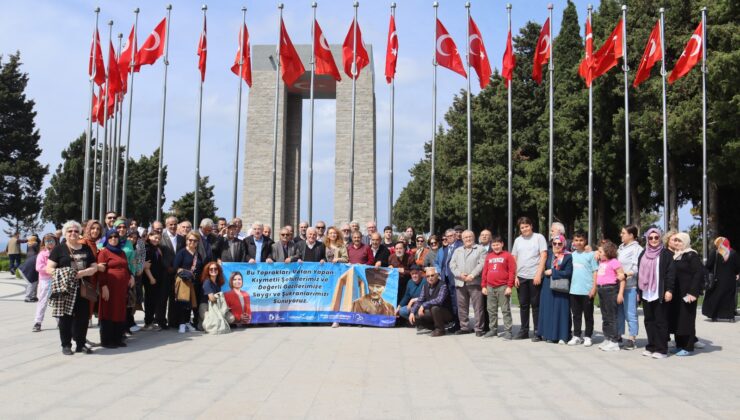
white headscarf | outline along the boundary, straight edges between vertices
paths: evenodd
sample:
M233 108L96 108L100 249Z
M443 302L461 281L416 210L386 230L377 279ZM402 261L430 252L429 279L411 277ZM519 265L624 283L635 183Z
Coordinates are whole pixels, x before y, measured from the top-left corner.
M683 245L682 249L675 251L674 256L673 255L674 260L678 260L685 254L692 252L696 253L697 252L690 247L691 242L690 237L688 233L682 232L678 232L673 236L679 239L679 240Z

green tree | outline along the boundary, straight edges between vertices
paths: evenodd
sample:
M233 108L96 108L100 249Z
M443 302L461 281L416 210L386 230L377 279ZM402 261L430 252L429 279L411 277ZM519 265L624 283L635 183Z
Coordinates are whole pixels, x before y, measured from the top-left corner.
M146 225L154 221L156 217L156 204L159 149L157 149L149 156L142 155L138 160L129 159L129 168L127 190L127 203L126 216L137 219L142 225ZM167 166L163 166L163 190L167 180ZM163 191L162 202L165 202L165 196Z
M34 110L35 102L26 98L25 92L28 82L28 74L21 72L20 51L10 56L6 63L0 55L0 218L8 224L11 231L29 231L37 227L41 203L40 191L44 176L48 173L48 166L39 164L38 159L41 153L39 146L40 135L33 122L36 114Z
M215 220L218 209L215 205L213 190L214 190L214 185L208 186L209 179L208 175L200 178L199 189L199 217L204 218L208 218ZM173 215L181 219L188 219L192 218L194 211L194 192L189 192L173 202L170 209ZM194 224L199 221L193 221Z

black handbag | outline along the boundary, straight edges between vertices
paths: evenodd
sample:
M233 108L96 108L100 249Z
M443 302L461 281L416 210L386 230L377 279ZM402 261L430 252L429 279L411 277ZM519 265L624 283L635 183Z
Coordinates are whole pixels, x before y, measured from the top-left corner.
M704 286L705 292L709 292L715 288L718 281L717 282L716 272L718 255L715 255L714 265L712 271L705 271L705 281Z

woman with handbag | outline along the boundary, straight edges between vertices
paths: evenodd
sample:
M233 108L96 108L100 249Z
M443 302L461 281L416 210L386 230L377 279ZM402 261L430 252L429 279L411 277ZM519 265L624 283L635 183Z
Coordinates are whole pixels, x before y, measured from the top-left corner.
M97 277L100 288L99 311L101 346L107 348L127 347L123 339L127 325L127 307L129 291L134 285L134 279L130 271L126 256L121 248L119 232L112 228L106 235L106 239L97 257L98 265L102 270Z
M706 268L713 279L707 288L705 298L702 305L702 314L714 321L724 319L735 323L735 299L737 283L740 272L740 258L735 250L731 249L729 240L724 237L717 237L714 242L717 251L711 253L706 264Z
M198 280L203 268L203 263L198 256L198 244L201 239L200 235L194 231L190 231L186 236L186 246L178 251L173 262L173 267L176 272L175 295L175 304L180 307L179 326L179 333L192 332L197 329L190 323L190 312L193 311L197 314L197 297L196 288L200 290L200 283Z
M198 325L202 330L203 326L202 324L209 307L209 302L215 303L217 300L216 294L220 292L222 287L225 282L221 267L217 262L213 261L206 264L201 275L201 282L203 293L198 304L200 324Z
M570 309L569 296L570 282L573 272L572 256L565 250L566 238L562 235L558 235L551 239L552 248L548 251L540 296L538 326L538 331L543 340L551 343L566 344L570 339Z
M63 296L55 297L50 302L53 309L52 315L59 318L59 328L62 351L64 355L72 355L71 344L73 338L77 345L76 352L81 353L91 354L93 350L86 345L86 339L90 307L89 301L81 295L80 281L84 281L97 272L97 265L92 249L80 242L81 226L77 221L68 221L62 227L65 243L52 249L46 265L47 274L53 277L57 269L71 268L76 270L71 290Z

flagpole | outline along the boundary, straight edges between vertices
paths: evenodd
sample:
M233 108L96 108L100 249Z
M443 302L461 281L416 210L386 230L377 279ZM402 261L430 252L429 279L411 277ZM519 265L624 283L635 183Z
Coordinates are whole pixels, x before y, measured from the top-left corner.
M117 131L118 115L118 106L117 95L114 95L113 101L112 128L109 132L109 151L108 158L107 189L108 187L107 196L107 206L109 210L115 211L113 204L113 178L114 166L115 144L115 140Z
M95 14L95 28L92 35L93 46L91 50L92 62L90 80L90 92L88 128L85 144L85 159L84 168L83 191L82 214L82 221L88 220L89 213L89 201L90 153L93 118L92 119L93 110L92 99L94 95L94 89L96 72L97 48L97 40L96 35L98 28L98 23L100 8L97 6L94 10ZM93 185L93 195L94 193L94 183Z
M470 31L469 27L470 15L470 2L466 2L465 7L467 12L466 33L466 43L467 79L466 103L467 147L467 228L472 231L472 164L471 166L472 159L471 155L472 147L471 122L471 89L470 56Z
M349 197L349 203L348 222L353 220L354 185L355 136L356 110L356 81L357 77L356 52L357 30L358 23L357 20L359 2L355 0L353 4L354 10L353 35L353 59L351 68L352 72L352 99L351 122L350 166L349 170L350 174Z
M99 211L99 217L102 221L104 215L106 203L107 195L106 163L108 143L108 96L109 84L108 75L106 75L105 91L103 93L105 96L104 107L104 137L103 148L101 154L101 167L100 188ZM109 29L109 50L111 45L113 21L111 19L108 23Z
M272 227L276 226L275 222L276 218L275 214L276 204L276 173L277 157L278 125L279 102L280 80L280 54L282 38L282 16L284 7L283 3L279 3L278 6L279 11L278 32L278 38L276 54L277 61L275 67L275 95L274 118L274 134L272 168L272 194L271 213Z
M164 70L163 93L162 115L161 132L159 150L158 175L156 205L156 220L161 220L162 206L163 182L163 164L164 148L165 124L167 89L167 71L169 63L168 60L169 47L168 47L170 31L170 21L172 5L168 4L166 8L167 12L166 23L166 27L164 59Z
M706 98L706 80L707 68L706 59L707 55L706 44L706 16L707 8L703 6L701 10L702 16L702 65L701 69L702 75L702 246L702 250L703 262L706 263L707 259L708 236L707 227L708 206L707 201L708 196L707 191L708 184L707 167L707 154L706 141L707 137Z
M241 113L242 91L242 74L244 62L243 58L245 53L241 50L244 46L244 38L246 35L244 29L246 22L246 14L247 8L243 6L241 9L243 16L243 23L240 29L239 50L239 75L238 79L239 83L238 90L237 113L237 125L235 143L234 170L234 174L232 196L232 217L237 218L237 195L239 170L238 166L239 158L241 123ZM196 186L196 191L198 190L198 186Z
M630 162L629 164L630 156L629 125L629 97L628 99L629 85L628 76L629 68L627 59L628 55L627 46L627 5L622 5L623 32L622 36L623 50L623 60L624 82L625 89L624 91L625 111L624 109L625 117L625 203L626 214L625 216L626 224L630 224L631 220L630 213Z
M314 136L314 94L315 72L315 31L316 21L317 3L312 1L313 19L311 29L311 57L310 96L309 148L308 167L308 206L307 213L309 225L312 225L313 195L313 158Z
M95 142L92 144L94 148L94 156L92 169L93 171L93 176L91 194L91 199L90 218L95 218L96 201L96 197L95 190L97 182L97 165L98 157L99 135L99 123L97 122L94 124L96 125Z
M513 78L508 82L507 93L507 117L508 121L507 134L507 161L508 165L507 180L508 185L507 198L507 249L511 250L512 245L513 225L513 211L512 188L513 175L512 154L512 88ZM507 10L508 30L511 31L511 12L512 6L510 2L506 6Z
M662 128L663 140L663 194L664 204L663 227L664 232L668 232L669 205L668 180L668 156L667 133L667 117L666 94L666 81L665 58L664 22L664 8L659 8L660 18L660 32L661 54L661 69L660 71L662 79L662 110L663 124Z
M128 165L131 134L132 110L133 97L134 79L134 70L137 41L137 30L139 7L133 10L135 15L134 29L133 44L128 46L131 52L131 59L129 71L131 78L128 86L129 102L129 109L127 127L127 135L125 155L122 186L121 211L121 216L126 217L128 174Z
M550 57L548 65L549 73L549 188L548 211L548 230L553 221L554 195L554 173L553 150L554 146L553 131L553 125L554 109L553 105L554 85L554 61L552 32L553 24L552 17L553 3L548 3L549 17L549 44L548 48L550 49L549 53Z
M435 34L433 62L433 119L432 117L433 125L431 148L431 160L430 179L431 183L430 190L430 234L434 234L435 194L435 165L436 133L437 93L437 75L436 46L436 29ZM433 4L435 19L434 23L436 28L438 17L438 8L439 4L436 0Z
M588 130L588 202L588 244L593 246L593 161L593 89L591 77L592 68L589 64L589 69L587 74L589 83L588 88L589 101ZM588 8L588 18L589 26L591 23L593 5L589 3ZM591 56L587 58L592 61L593 51L591 51ZM589 42L587 38L585 42Z
M120 96L123 95L122 91L116 94L116 105L118 110L117 119L117 127L115 139L115 158L114 165L115 169L113 179L113 210L118 209L118 193L119 191L118 186L119 184L118 179L120 164L120 149L123 120L123 98ZM119 43L117 59L115 66L119 65L117 61L120 58L122 49L122 40L123 34L119 32L118 37Z
M388 225L392 227L393 225L393 192L394 170L394 129L395 121L394 123L395 112L394 108L395 104L395 73L394 76L391 80L390 87L390 139L389 162L389 181L388 204ZM395 20L395 16L396 2L391 2L391 17ZM387 40L390 44L391 39Z
M200 174L200 152L201 144L202 122L202 110L203 88L204 81L201 74L199 86L198 117L196 151L195 178L194 200L193 225L199 226L199 196ZM206 17L207 5L203 4L201 8L203 12L203 22L204 26L203 30L205 31L206 27ZM239 130L237 127L237 157L238 155L238 138ZM239 76L241 90L241 70Z

